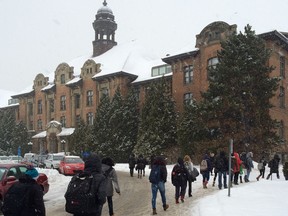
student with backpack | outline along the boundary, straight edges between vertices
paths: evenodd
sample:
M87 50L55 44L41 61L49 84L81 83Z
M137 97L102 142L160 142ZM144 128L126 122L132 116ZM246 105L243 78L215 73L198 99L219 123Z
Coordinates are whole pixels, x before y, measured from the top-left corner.
M270 177L271 175L271 181L272 179L272 174L275 173L276 173L276 175L278 179L280 178L279 173L279 167L280 159L279 155L275 154L272 160L269 161L268 166L270 168L270 172L267 177L266 179L268 180Z
M1 209L4 216L15 216L19 215L24 216L44 216L46 215L45 211L45 207L43 199L43 191L40 185L36 181L39 175L37 170L31 166L26 170L25 174L19 178L19 182L14 184L10 187L5 195L3 205Z
M207 185L209 181L210 177L210 172L212 168L210 160L210 156L209 158L208 154L205 154L200 164L200 173L201 173L203 178L202 182L204 190L205 189L207 189Z
M107 179L102 172L102 164L99 156L92 154L85 160L85 166L84 171L80 173L73 176L69 184L66 192L64 196L66 200L65 211L76 216L101 216L103 204L106 202L106 195Z
M179 204L179 197L182 203L184 202L184 201L187 185L188 171L185 166L183 160L180 156L177 161L176 166L175 164L172 170L171 177L172 184L175 186L175 198L176 204Z
M184 164L186 168L188 171L188 196L191 197L192 197L192 182L196 180L196 177L194 180L193 171L193 164L189 155L185 155L184 158Z
M257 167L259 171L260 172L258 176L256 178L258 182L260 177L264 178L265 176L265 167L267 164L266 159L265 161L265 156L262 156L262 157L259 162L257 166Z
M227 173L229 168L229 164L228 159L225 152L223 151L221 151L219 155L216 157L215 162L215 169L217 170L218 182L218 188L221 189L222 189L222 186L224 186L224 188L227 188Z
M151 165L151 169L149 177L149 180L151 184L152 198L152 210L153 210L152 214L155 215L157 214L156 205L156 201L158 190L159 190L161 196L163 209L165 212L169 207L170 206L166 203L165 184L167 180L167 171L165 159L163 157L157 156L159 157L155 157Z
M114 215L113 206L113 201L112 199L114 190L113 189L114 186L116 193L118 193L120 196L120 187L119 187L117 175L115 169L112 167L116 165L115 164L113 160L109 157L107 157L102 159L102 170L104 174L107 178L107 187L106 189L108 206L109 210L109 215L112 216Z

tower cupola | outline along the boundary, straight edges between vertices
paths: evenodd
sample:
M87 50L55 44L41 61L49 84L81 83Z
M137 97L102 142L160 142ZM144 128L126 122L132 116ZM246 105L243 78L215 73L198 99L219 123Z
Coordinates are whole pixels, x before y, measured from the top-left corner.
M106 0L104 0L103 5L97 12L95 21L93 22L93 26L95 33L95 39L93 42L93 57L98 56L104 53L109 50L114 46L118 44L115 41L115 32L117 29L117 24L114 19L114 16L112 11L107 5L107 4Z

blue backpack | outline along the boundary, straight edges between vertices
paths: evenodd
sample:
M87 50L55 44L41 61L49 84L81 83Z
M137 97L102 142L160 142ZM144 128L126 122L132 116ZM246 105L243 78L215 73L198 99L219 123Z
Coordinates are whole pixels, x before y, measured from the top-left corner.
M156 165L152 166L152 167L149 177L149 181L153 184L158 184L161 180L160 171L160 167L159 165Z

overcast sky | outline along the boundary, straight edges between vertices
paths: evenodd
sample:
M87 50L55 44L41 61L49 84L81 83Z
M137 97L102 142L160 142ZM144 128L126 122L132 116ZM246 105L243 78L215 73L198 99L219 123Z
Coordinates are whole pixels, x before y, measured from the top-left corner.
M28 86L32 85L34 79L38 73L51 74L60 63L69 61L80 56L92 53L92 42L94 38L93 22L98 9L102 6L103 0L4 0L0 0L0 25L1 29L0 40L0 89L16 92L20 92ZM118 27L115 38L118 44L133 40L137 40L163 58L168 53L173 54L185 47L194 49L196 36L207 25L215 21L224 21L231 25L236 23L239 31L243 31L245 25L250 24L257 34L273 30L284 31L288 32L287 22L288 18L288 0L274 0L269 4L262 0L223 0L219 1L211 0L194 1L188 0L107 0L108 5L113 11Z

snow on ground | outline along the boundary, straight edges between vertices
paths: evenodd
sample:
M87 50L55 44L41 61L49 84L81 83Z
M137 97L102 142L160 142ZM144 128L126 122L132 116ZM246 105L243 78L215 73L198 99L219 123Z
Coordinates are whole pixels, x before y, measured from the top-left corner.
M230 191L230 196L228 196L228 189L219 190L215 187L213 191L208 193L203 189L201 183L202 177L199 176L193 186L193 191L203 191L203 194L200 199L195 200L191 202L184 203L184 205L190 204L181 210L181 214L197 216L209 216L213 215L230 216L240 216L244 215L251 216L262 216L269 215L286 216L288 211L287 199L288 189L288 181L285 181L282 171L282 167L279 168L280 174L280 179L276 179L276 174L273 174L273 179L271 180L262 179L258 182L256 181L256 177L260 172L256 169L253 170L250 176L250 182L241 184L238 186L234 186ZM44 173L49 177L50 191L43 197L49 201L45 201L46 208L52 208L57 204L57 200L63 199L64 194L71 177L61 175L55 170L43 169L39 169L39 171ZM128 164L116 164L115 167L116 171L120 171L129 172ZM170 176L173 165L167 165L168 177L166 187L172 187ZM167 197L168 202L172 203L172 197ZM211 187L212 182L211 178L207 187ZM148 177L150 171L147 167L146 174ZM266 176L269 172L269 168L266 168ZM257 167L255 163L253 167ZM166 214L169 215L167 210Z

